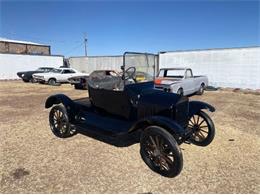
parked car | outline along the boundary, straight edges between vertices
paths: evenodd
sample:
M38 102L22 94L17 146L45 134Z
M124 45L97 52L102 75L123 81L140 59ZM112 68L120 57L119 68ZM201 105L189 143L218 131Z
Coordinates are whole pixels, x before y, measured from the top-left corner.
M89 76L76 76L68 79L73 86L74 84L75 89L88 89L88 80ZM147 73L139 71L136 71L134 77L135 80L139 82L145 82L149 80L153 80L153 77ZM116 75L117 77L121 77L119 76L122 75L122 72L118 72L114 70L97 70L91 73L93 74L91 75L95 75L93 73L94 73L100 76L111 76Z
M205 76L193 76L193 71L189 68L161 68L159 72L158 76L155 80L155 86L157 89L161 89L168 92L177 93L181 95L188 95L196 93L201 96L204 92L204 90L208 85L208 78Z
M29 71L17 72L17 76L21 78L24 82L34 82L34 80L32 76L33 74L38 73L45 73L50 71L54 69L55 68L49 67L41 67L33 71Z
M47 73L41 73L33 74L33 78L37 81L41 83L47 83L50 85L55 85L58 83L69 83L69 81L68 79L73 76L87 76L87 74L81 73L74 69L70 68L56 68L58 69L53 69L53 70Z
M87 80L89 76L88 75L86 76L75 76L68 78L68 79L72 86L73 84L74 86L74 88L77 89L88 89L88 85Z
M101 132L114 137L121 136L130 136L138 132L140 143L140 154L145 163L154 171L166 177L175 177L181 172L183 165L183 159L182 152L179 145L183 143L192 143L199 146L206 146L212 142L215 134L215 130L213 122L209 116L202 110L208 110L214 113L214 107L206 103L198 101L189 101L188 97L155 89L153 81L139 82L135 79L135 73L138 68L138 63L133 66L126 64L128 55L148 55L146 54L134 53L126 52L123 57L122 75L112 74L105 72L94 72L90 74L88 82L89 88L89 99L82 103L72 100L64 94L51 95L46 101L45 108L52 108L49 114L49 122L51 130L55 136L62 138L73 136L78 132L84 131L89 132L92 128L96 135ZM144 67L144 63L139 65Z

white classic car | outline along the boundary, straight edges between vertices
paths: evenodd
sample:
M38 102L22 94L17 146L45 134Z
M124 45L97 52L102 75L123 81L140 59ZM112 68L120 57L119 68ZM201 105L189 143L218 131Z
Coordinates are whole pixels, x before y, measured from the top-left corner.
M199 95L203 94L204 90L208 85L208 78L205 76L194 76L191 69L189 68L161 68L159 72L158 76L155 80L155 88L165 90L163 91L175 93L182 95L188 95L196 93Z
M34 80L39 82L42 83L47 83L50 85L55 85L58 83L69 83L69 81L68 79L74 76L88 76L88 74L82 73L77 71L77 70L70 68L56 68L58 69L53 69L53 70L47 73L39 73L33 74L33 76Z

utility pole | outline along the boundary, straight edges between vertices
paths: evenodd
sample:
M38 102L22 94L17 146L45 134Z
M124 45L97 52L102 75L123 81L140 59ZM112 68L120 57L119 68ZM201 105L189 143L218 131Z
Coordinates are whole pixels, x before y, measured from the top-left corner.
M87 37L85 33L84 37L84 41L85 51L85 56L87 56Z

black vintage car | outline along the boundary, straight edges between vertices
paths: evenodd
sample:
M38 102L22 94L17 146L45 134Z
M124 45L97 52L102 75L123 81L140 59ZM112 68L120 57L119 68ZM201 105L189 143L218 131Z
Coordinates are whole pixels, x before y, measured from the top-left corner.
M207 114L203 110L215 111L214 107L206 103L197 101L189 101L188 97L184 97L177 94L165 92L154 88L154 82L145 80L137 81L135 72L139 71L154 74L154 67L153 60L148 60L153 55L125 52L122 69L123 75L118 75L111 71L105 71L101 74L95 72L90 75L88 80L89 100L82 103L72 100L68 97L62 94L50 96L46 101L45 107L48 108L52 107L49 117L50 128L55 135L62 138L70 137L77 132L87 131L94 128L96 132L105 132L109 135L115 137L123 135L130 136L138 132L137 136L140 143L140 154L145 163L154 171L166 177L172 177L176 176L181 172L183 165L183 158L179 145L183 143L191 143L200 146L206 146L212 142L215 134L215 130L213 122Z
M24 82L34 82L32 75L36 73L41 73L48 72L54 69L55 68L49 67L41 67L33 71L29 71L17 72L17 76L21 78Z

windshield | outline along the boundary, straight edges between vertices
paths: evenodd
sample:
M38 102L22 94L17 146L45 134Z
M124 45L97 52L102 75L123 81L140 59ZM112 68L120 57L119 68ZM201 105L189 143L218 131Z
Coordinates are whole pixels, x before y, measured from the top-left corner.
M183 69L172 69L168 70L166 69L162 69L161 71L160 69L159 76L160 77L164 77L179 78L183 78L184 74L185 74L185 70Z
M56 73L61 73L62 70L60 69L54 69L49 72Z
M36 69L36 71L44 71L44 69L43 68L40 68Z
M124 56L124 68L125 72L124 73L124 77L130 81L131 79L136 81L133 82L142 82L153 81L155 74L155 69L157 61L156 55L152 54L139 53L131 52L126 52ZM132 82L127 82L124 84L128 84ZM132 77L133 78L128 78L128 77Z

